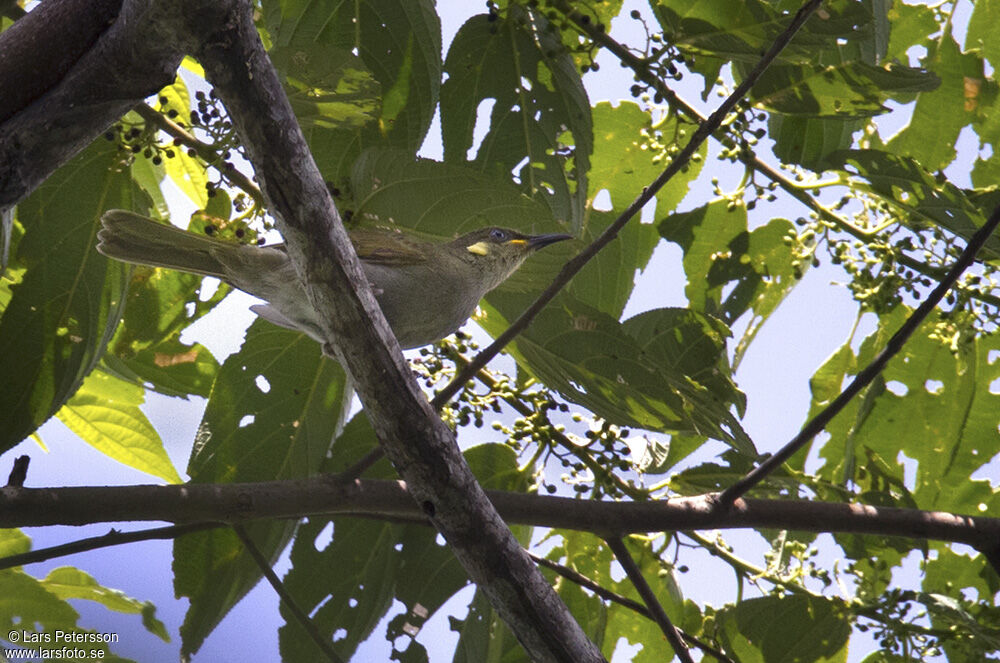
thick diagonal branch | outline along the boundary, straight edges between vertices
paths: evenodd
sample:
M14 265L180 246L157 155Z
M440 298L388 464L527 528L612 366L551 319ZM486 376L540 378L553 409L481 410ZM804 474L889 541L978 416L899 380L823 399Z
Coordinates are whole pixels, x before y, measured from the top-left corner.
M222 98L240 134L292 260L325 327L326 351L336 356L352 376L368 416L384 449L422 510L448 542L455 555L534 660L579 662L604 660L510 532L465 463L451 431L442 422L419 389L374 298L324 182L314 162L279 79L259 39L249 2L192 0L184 3L180 37L205 68L206 76Z

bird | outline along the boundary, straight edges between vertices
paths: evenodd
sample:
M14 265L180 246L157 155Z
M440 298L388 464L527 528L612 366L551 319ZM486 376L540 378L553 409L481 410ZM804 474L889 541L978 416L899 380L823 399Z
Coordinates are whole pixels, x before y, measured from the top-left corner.
M447 242L430 242L387 229L351 230L349 236L382 311L403 350L431 344L458 330L471 317L480 300L514 273L531 254L546 246L573 238L567 234L526 235L504 227L487 227L471 231ZM113 209L103 213L96 248L102 255L119 261L211 276L267 302L249 307L257 315L279 326L300 331L322 344L326 342L321 325L283 244L260 246L244 244L190 232L127 210Z

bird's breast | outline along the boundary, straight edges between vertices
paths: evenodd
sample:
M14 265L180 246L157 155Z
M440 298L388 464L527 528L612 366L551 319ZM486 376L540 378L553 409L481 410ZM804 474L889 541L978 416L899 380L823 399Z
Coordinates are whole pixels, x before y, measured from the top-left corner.
M469 284L468 279L451 277L438 273L424 265L389 266L364 264L365 271L376 294L380 307L402 348L415 348L435 342L459 329L472 314L484 293Z

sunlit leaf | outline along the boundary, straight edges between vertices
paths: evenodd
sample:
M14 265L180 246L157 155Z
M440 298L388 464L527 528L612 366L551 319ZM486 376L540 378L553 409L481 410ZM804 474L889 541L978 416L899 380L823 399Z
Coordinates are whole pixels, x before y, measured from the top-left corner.
M145 401L144 391L141 387L127 383L101 371L94 371L87 378L71 399L56 413L60 420L83 440L101 452L126 465L161 478L170 483L180 483L181 479L166 452L161 439L139 406Z

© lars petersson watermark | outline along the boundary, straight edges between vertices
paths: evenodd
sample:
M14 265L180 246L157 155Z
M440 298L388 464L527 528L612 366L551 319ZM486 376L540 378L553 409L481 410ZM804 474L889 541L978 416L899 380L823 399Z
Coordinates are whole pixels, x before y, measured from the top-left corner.
M3 649L2 654L8 661L23 660L70 660L88 659L99 660L109 655L105 647L92 647L91 645L117 643L119 639L118 633L67 631L59 630L43 633L32 631L13 629L6 633L5 641L20 648L14 649Z

